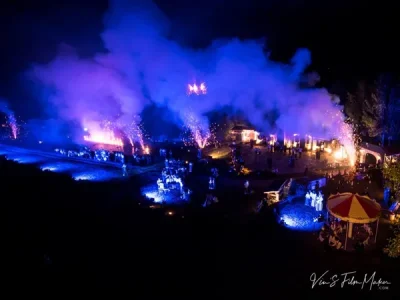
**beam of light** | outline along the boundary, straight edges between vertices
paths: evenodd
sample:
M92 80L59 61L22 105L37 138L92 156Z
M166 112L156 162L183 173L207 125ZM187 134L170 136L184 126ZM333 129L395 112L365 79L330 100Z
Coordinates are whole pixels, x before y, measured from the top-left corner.
M204 82L199 85L195 84L197 83L192 84L188 84L187 92L189 96L190 95L194 94L197 95L203 95L207 94L207 87Z

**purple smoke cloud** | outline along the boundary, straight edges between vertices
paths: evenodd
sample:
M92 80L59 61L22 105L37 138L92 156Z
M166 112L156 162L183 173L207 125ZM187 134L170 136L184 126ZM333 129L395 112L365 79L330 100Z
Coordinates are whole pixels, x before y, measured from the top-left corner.
M99 54L91 59L82 59L72 51L65 51L47 65L35 65L29 73L36 82L52 91L51 96L44 100L54 106L54 114L62 120L78 122L83 127L96 127L104 119L126 123L139 113L150 103L166 106L184 122L186 113L194 114L206 124L205 115L211 111L228 106L245 115L258 130L265 133L280 132L307 134L326 138L338 137L344 134L339 130L344 118L339 107L331 101L332 97L325 89L300 89L299 84L304 72L311 62L311 55L307 49L299 49L294 55L289 65L270 61L264 51L264 42L255 40L243 41L236 39L215 41L208 49L196 50L183 47L167 38L170 28L168 20L154 4L148 1L115 1L110 1L110 8L104 19L105 29L101 36L108 52ZM186 91L187 84L206 82L208 94L200 96L187 96ZM276 117L273 121L265 119L272 111Z

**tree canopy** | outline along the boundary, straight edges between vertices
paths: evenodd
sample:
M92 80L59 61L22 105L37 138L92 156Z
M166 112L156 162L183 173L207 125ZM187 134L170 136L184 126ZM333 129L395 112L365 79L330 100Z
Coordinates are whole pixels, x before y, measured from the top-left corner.
M354 126L357 134L373 138L380 137L383 144L385 137L397 140L400 136L400 120L398 117L400 110L400 91L399 87L391 83L384 77L381 77L371 85L364 82L359 83L356 90L352 93L347 93L347 99L344 110L350 121Z
M392 237L388 239L388 243L384 250L387 254L389 257L396 258L400 257L400 222L396 221L393 225L392 227L393 231L393 235Z
M386 186L397 193L399 192L400 184L400 162L399 162L392 164L388 165L383 169L383 173L385 180Z

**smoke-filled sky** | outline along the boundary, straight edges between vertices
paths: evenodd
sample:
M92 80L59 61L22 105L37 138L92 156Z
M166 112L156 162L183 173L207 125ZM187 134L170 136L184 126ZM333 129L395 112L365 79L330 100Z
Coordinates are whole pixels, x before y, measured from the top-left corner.
M116 0L110 2L110 7L104 18L105 29L101 36L107 53L96 54L93 58L83 58L72 48L65 46L61 47L56 58L47 64L36 64L25 74L29 79L45 91L41 105L48 110L49 116L60 120L77 122L91 131L96 130L104 119L127 125L134 115L140 114L146 106L152 103L161 107L167 107L172 114L171 119L185 125L188 114L196 119L206 128L208 124L205 115L209 112L231 106L234 111L242 114L262 132L280 131L306 133L319 135L332 134L337 124L326 122L327 114L335 116L338 109L332 106L331 97L324 89L300 90L299 83L307 66L311 63L311 53L305 49L298 49L294 54L289 64L276 63L269 60L265 53L264 40L242 40L236 39L216 40L207 49L197 50L179 44L169 39L171 23L154 3L147 1L128 1ZM205 82L208 88L208 94L203 96L188 96L186 91L188 83L192 84ZM275 113L275 118L266 118L271 112Z
M265 57L265 42L261 39L240 41L231 37L236 34L242 37L259 37L267 34L267 49L276 42L278 33L281 42L289 27L294 31L301 26L294 21L285 23L293 12L302 8L298 1L290 1L280 6L282 21L280 27L286 29L274 34L274 28L268 28L264 34L251 33L250 28L247 32L241 27L249 27L249 22L242 26L240 21L236 21L229 38L211 41L214 31L220 32L219 36L223 36L227 26L221 26L222 23L233 24L228 15L239 16L238 11L242 11L242 19L246 18L245 10L257 10L256 1L213 1L213 5L207 9L207 2L200 7L177 4L173 1L168 3L157 1L168 17L149 1L111 1L101 27L95 21L98 31L82 28L82 36L91 41L99 41L98 51L93 51L95 47L80 47L83 43L77 32L54 50L58 54L50 60L36 57L25 69L22 78L33 83L34 98L40 98L40 110L47 113L49 119L64 121L75 121L86 127L93 126L102 119L109 119L127 123L131 116L141 112L150 102L176 113L170 119L180 122L188 111L200 118L207 112L226 106L232 106L234 110L243 112L261 131L275 130L296 131L320 134L321 124L326 123L326 113L334 114L329 95L323 90L300 90L297 85L302 72L311 62L312 54L305 49L295 50L292 33L291 37L292 45L286 48L287 64L273 62ZM185 90L187 83L204 82L208 85L207 96L188 97ZM273 23L272 12L277 5L278 1L270 1L261 8ZM42 26L36 31L54 36L51 26ZM336 1L334 6L326 4L321 13L330 7L343 8L343 3ZM219 27L210 28L218 16L224 16ZM203 46L211 43L208 47L195 50L191 46L197 42ZM199 16L199 26L194 26L195 16ZM259 32L266 26L266 22L258 27ZM332 48L337 48L332 34ZM271 58L277 57L276 52L271 51ZM276 116L266 121L265 115ZM315 15L315 22L320 21L319 15ZM25 101L28 108L31 101ZM213 21L207 23L207 17ZM301 41L297 46L303 46Z

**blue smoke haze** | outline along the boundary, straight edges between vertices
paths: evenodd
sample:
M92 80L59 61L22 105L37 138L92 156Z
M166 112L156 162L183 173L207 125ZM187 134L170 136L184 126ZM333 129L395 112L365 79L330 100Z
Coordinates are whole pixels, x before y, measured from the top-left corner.
M299 89L299 83L303 81L304 70L311 64L311 53L306 49L299 49L294 55L289 65L270 61L265 54L265 42L261 40L216 40L208 49L197 50L183 47L168 38L170 31L170 22L156 6L149 1L135 1L113 0L107 13L104 18L105 29L101 36L108 53L100 53L91 59L83 59L72 49L64 46L59 55L52 61L44 65L34 65L25 75L48 95L40 100L44 110L48 110L54 135L58 134L57 128L66 123L77 122L83 127L93 126L105 119L110 119L123 124L129 123L133 116L139 114L150 104L162 107L167 106L171 113L171 120L180 126L184 122L187 113L193 114L202 122L207 123L206 113L230 106L232 111L244 114L258 130L265 133L280 132L307 134L330 138L340 135L338 124L344 120L339 108L332 103L331 96L323 89ZM206 82L208 90L207 95L197 96L187 96L187 84ZM275 115L276 119L266 119L267 115ZM331 123L330 118L336 119ZM314 79L319 77L313 74Z
M12 114L12 110L8 108L10 107L9 106L6 100L7 99L4 99L0 98L0 112L4 113L4 114L8 115Z

